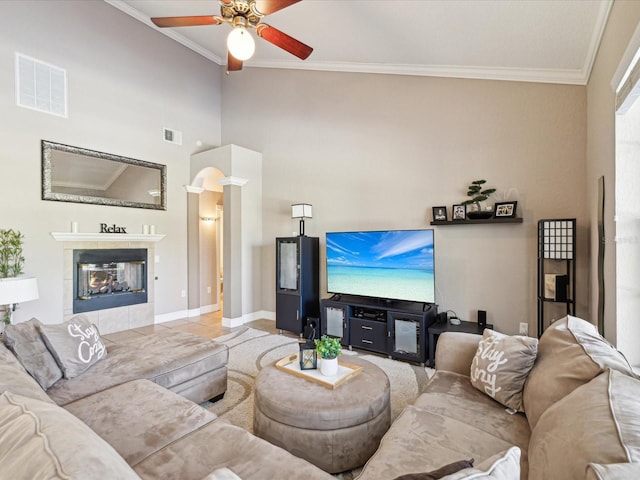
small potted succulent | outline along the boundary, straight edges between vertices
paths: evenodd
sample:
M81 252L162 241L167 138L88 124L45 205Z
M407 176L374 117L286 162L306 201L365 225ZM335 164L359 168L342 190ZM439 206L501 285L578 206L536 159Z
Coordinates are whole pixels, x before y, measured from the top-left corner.
M471 210L467 209L467 216L471 219L491 218L493 215L493 211L489 209L483 209L480 202L483 202L488 199L490 195L494 193L497 189L491 188L483 189L483 186L486 182L486 180L474 180L468 187L467 196L472 197L462 202L463 205L473 205L476 207Z
M315 339L316 352L322 358L320 366L320 370L323 375L328 377L335 376L338 370L338 361L337 357L341 354L341 338L337 338L324 335L319 340Z

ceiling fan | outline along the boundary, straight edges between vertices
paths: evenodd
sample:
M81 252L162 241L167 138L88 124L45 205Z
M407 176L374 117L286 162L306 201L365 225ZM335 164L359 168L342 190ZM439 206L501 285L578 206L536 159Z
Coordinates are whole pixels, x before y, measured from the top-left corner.
M242 70L243 62L253 55L255 48L255 43L248 30L250 28L254 28L258 36L303 60L307 58L314 49L271 26L261 22L264 16L276 12L296 3L302 0L217 0L221 7L221 16L213 15L169 17L157 17L150 19L159 28L208 25L230 24L233 28L227 39L227 72Z

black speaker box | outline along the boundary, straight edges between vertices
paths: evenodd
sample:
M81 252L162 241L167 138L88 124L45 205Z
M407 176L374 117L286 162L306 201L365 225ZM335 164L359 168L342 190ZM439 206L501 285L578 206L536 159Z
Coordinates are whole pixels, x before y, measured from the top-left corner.
M486 319L486 314L487 312L483 310L478 310L477 317L477 322L480 327L486 327L487 322Z
M314 340L320 338L319 333L319 318L311 317L307 317L306 324L304 331L304 337L308 340Z

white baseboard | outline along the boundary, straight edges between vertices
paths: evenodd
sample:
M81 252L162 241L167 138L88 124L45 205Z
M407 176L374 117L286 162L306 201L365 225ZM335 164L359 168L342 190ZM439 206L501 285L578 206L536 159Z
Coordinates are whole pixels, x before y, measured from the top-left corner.
M263 311L259 311L248 314L243 315L247 319L245 323L256 320L264 319L268 320L272 320L275 321L275 312L268 311L262 310Z
M154 318L154 323L157 324L184 318L191 318L202 314L221 310L218 303L196 309L184 310L157 315ZM240 317L232 318L222 317L222 324L224 327L231 328L237 327L255 320L263 319L275 321L275 312L263 310L246 314L245 314Z
M245 314L240 317L232 318L222 317L222 324L224 327L231 328L237 327L256 320L263 319L275 321L275 312L265 311L259 311Z
M209 305L200 307L200 310L201 314L211 313L212 312L216 312L220 310L220 308L219 304L213 304Z
M177 311L164 314L154 315L154 323L157 324L163 323L174 320L185 318L189 316L189 310L180 310L182 311Z
M245 323L243 317L229 318L223 316L222 319L222 326L228 328L233 328L241 326Z
M189 318L198 316L204 314L219 311L220 309L219 304L213 304L205 306L204 306L197 308L188 310L188 316Z

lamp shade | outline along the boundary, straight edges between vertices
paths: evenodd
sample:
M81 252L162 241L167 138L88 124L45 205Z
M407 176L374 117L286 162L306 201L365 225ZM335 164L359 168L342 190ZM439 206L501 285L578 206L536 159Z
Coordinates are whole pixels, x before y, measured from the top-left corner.
M40 298L39 297L37 279L33 277L15 277L11 278L0 279L0 305L6 305L20 303Z
M292 218L312 218L312 205L308 204L291 204L292 210Z

